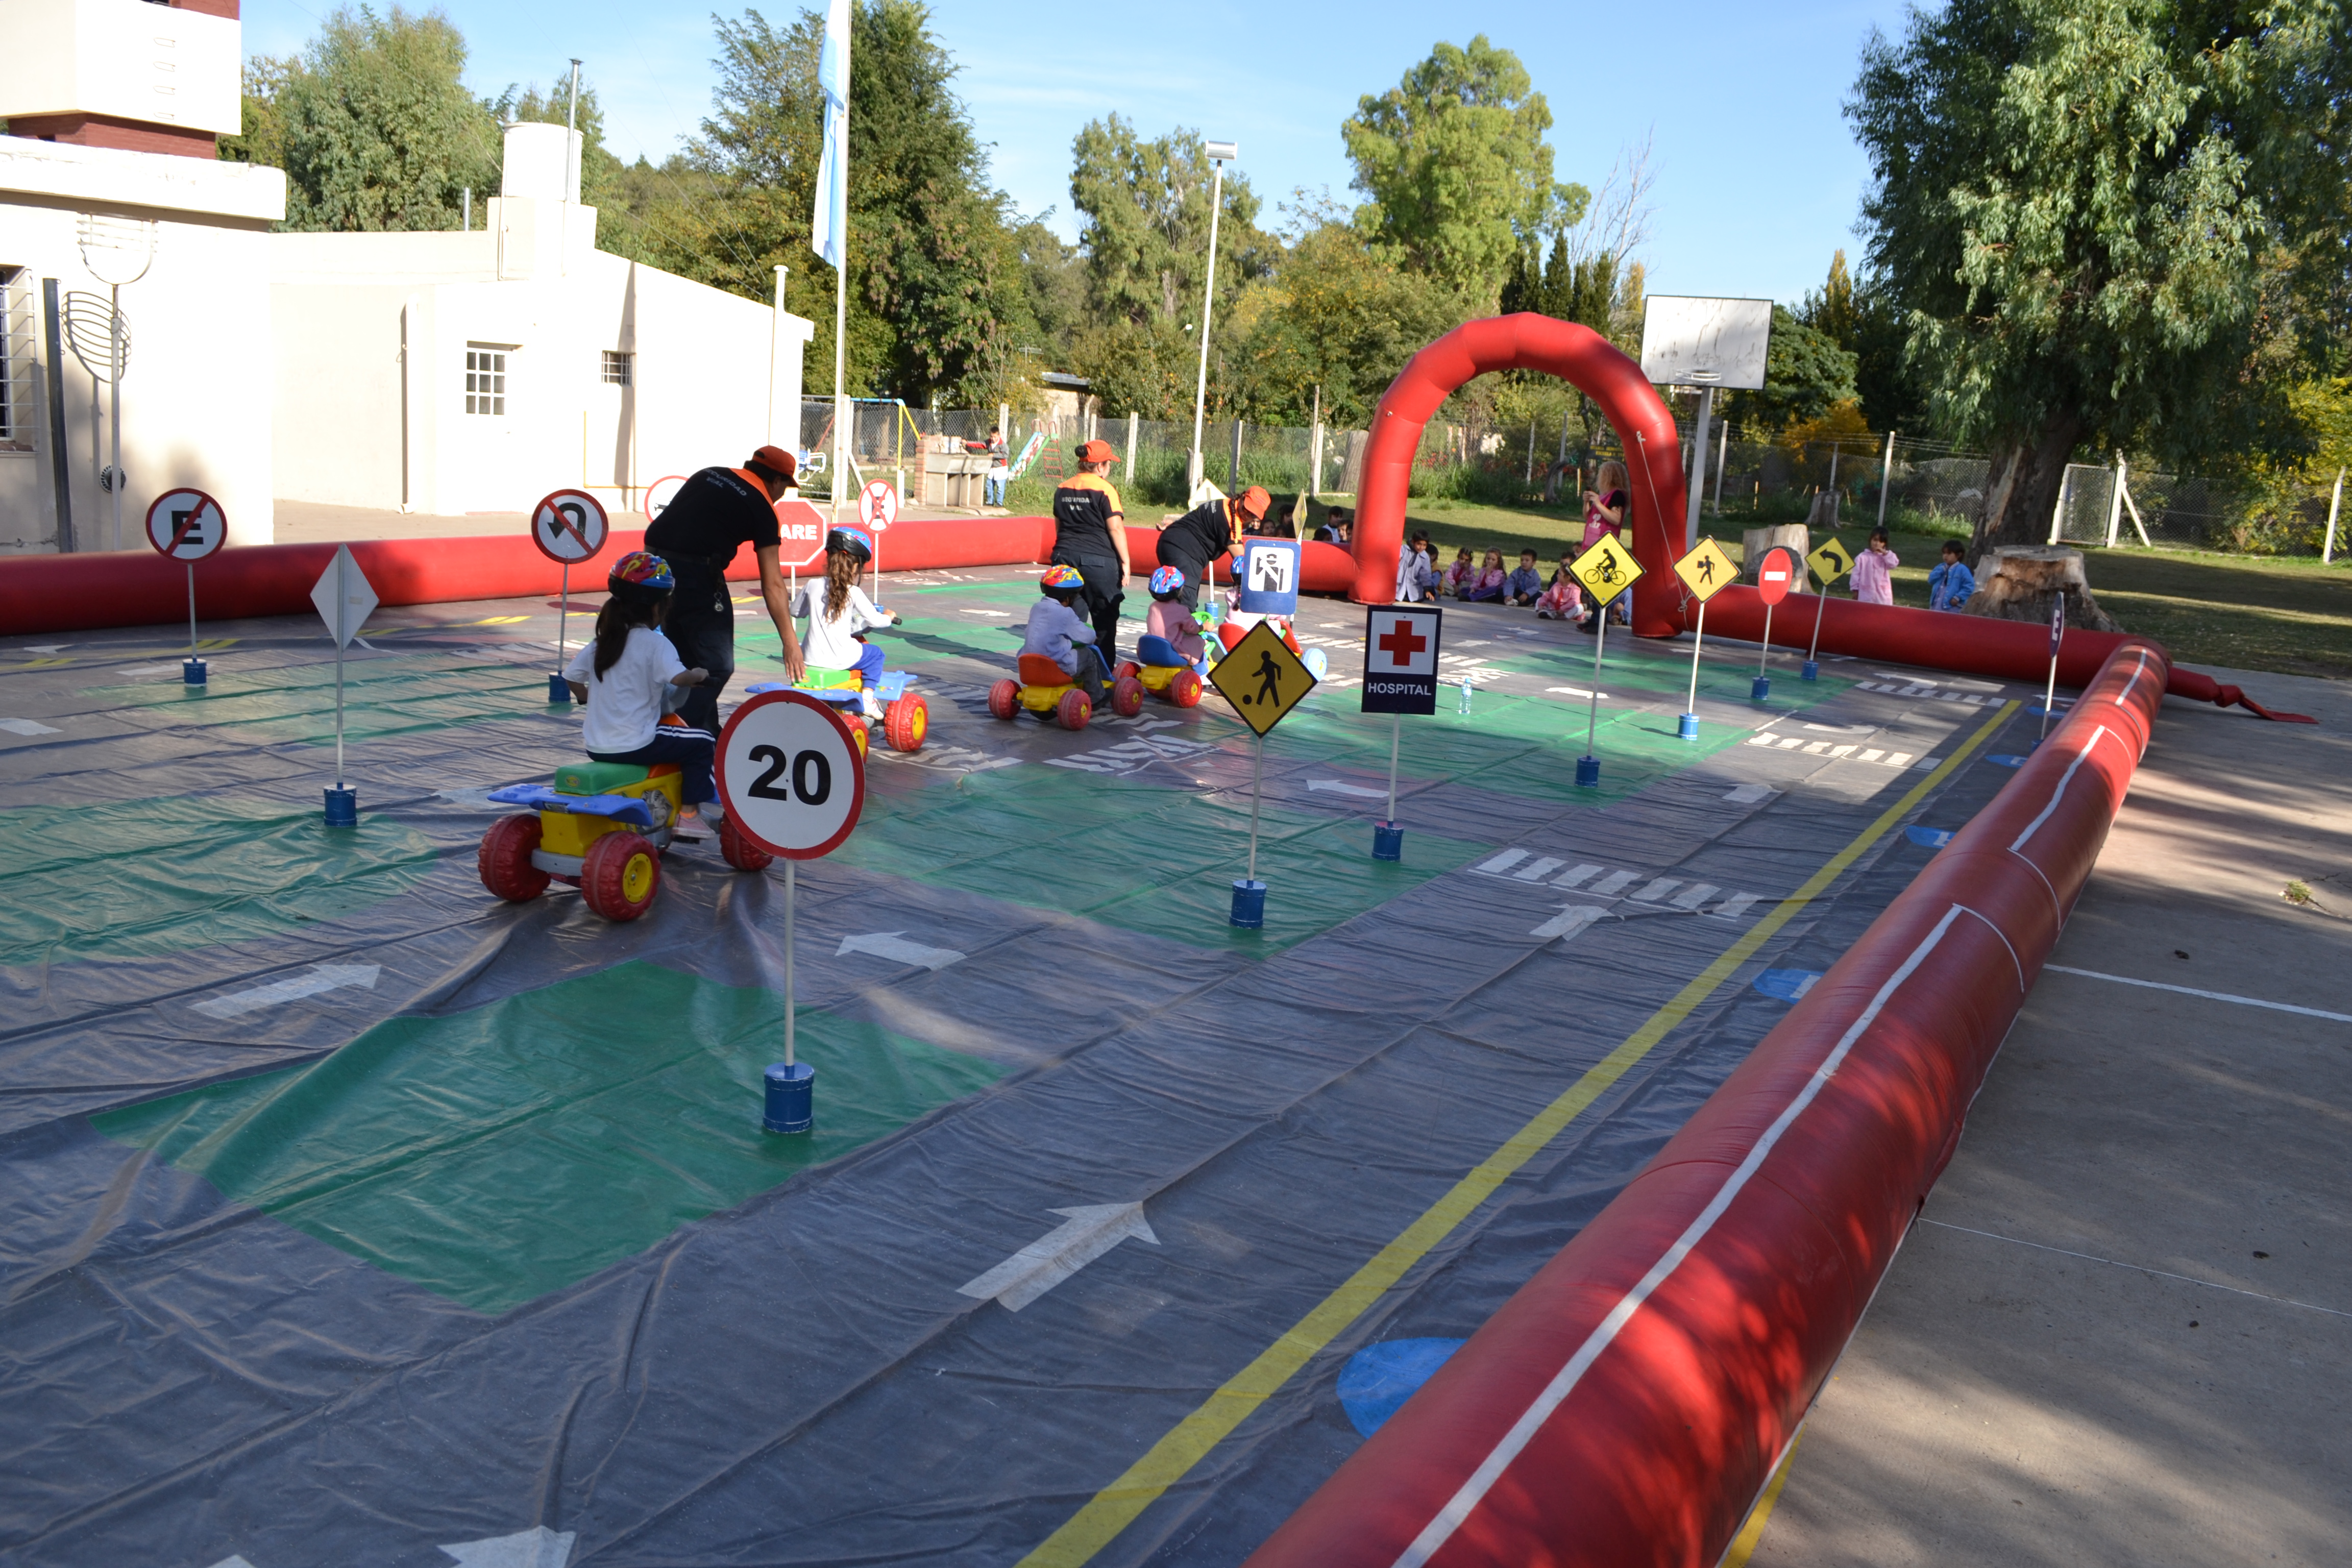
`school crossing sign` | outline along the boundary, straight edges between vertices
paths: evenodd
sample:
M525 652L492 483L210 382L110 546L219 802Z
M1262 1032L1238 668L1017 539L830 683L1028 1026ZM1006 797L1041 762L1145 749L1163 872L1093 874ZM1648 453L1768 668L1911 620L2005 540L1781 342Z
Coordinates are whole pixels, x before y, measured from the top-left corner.
M1316 679L1267 621L1259 621L1212 668L1210 679L1244 722L1262 738L1315 688Z
M1691 595L1703 605L1722 588L1738 579L1738 568L1727 553L1717 541L1710 537L1702 539L1699 545L1675 563L1675 571Z

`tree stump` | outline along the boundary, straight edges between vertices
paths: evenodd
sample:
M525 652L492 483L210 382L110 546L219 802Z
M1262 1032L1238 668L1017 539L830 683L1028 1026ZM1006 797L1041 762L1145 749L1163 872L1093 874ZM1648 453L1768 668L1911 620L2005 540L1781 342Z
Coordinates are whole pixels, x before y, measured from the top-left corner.
M2086 583L2084 553L2072 548L2045 546L2000 546L1986 553L1977 569L1978 587L1964 607L1964 614L2006 620L2048 624L2055 597L2064 596L2067 626L2073 628L2117 633L2125 628L2098 607Z
M1747 529L1743 531L1741 581L1752 585L1756 583L1759 565L1764 554L1776 545L1789 548L1798 563L1799 570L1792 589L1796 592L1810 592L1810 577L1804 567L1805 559L1811 549L1808 529L1801 523Z
M1808 529L1833 532L1839 526L1839 511L1840 493L1833 490L1817 491L1812 499L1807 523Z

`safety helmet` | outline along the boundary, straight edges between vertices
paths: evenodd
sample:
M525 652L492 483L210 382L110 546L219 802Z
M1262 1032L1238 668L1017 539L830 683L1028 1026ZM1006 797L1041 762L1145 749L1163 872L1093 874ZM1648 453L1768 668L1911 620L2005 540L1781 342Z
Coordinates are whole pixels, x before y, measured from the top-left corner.
M846 526L833 528L827 538L827 551L837 551L852 555L860 565L871 562L874 556L874 545L871 536L861 529Z
M1042 575L1040 581L1041 591L1050 595L1059 595L1077 593L1084 585L1083 574L1074 566L1066 563L1050 566Z
M614 564L608 576L608 587L612 594L628 603L649 604L673 592L677 583L666 560L641 550L624 555Z
M1154 596L1181 593L1184 583L1183 574L1175 566L1162 565L1153 572L1149 580L1149 590Z

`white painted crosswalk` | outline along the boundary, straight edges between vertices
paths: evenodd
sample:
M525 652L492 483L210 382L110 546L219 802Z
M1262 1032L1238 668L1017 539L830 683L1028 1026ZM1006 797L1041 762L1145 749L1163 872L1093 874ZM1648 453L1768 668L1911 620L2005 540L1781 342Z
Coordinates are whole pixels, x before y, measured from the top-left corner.
M1730 893L1712 883L1586 862L1564 866L1563 858L1537 856L1523 847L1504 850L1470 868L1475 873L1515 883L1570 890L1592 897L1736 919L1764 896L1751 893Z
M1748 737L1749 745L1790 752L1831 761L1849 761L1898 769L1909 767L1932 768L1941 760L1904 751L1863 746L1858 743L1837 743L1822 740L1809 740L1801 735L1782 735L1765 729Z

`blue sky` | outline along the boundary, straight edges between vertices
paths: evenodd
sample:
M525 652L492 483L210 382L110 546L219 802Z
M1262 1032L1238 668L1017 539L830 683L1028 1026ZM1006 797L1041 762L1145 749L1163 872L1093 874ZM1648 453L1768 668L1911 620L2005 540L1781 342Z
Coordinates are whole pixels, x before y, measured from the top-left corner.
M1408 5L1390 0L1286 5L1202 0L1190 5L1040 6L940 0L934 27L963 68L959 83L1001 184L1026 212L1054 208L1055 226L1072 235L1066 181L1071 138L1088 121L1117 110L1150 136L1181 123L1239 144L1242 166L1270 209L1298 185L1352 200L1339 129L1361 94L1385 89L1442 38L1461 44L1478 32L1518 54L1553 109L1557 176L1596 187L1626 144L1654 132L1655 214L1646 254L1651 291L1796 299L1821 281L1834 248L1848 248L1866 169L1840 110L1870 26L1899 32L1906 7L1891 0L1789 7L1700 0L1659 8L1606 7L1587 3ZM468 84L488 95L512 81L548 81L576 53L603 97L614 151L661 159L692 132L709 106L715 47L706 9L602 0L443 0L472 49ZM244 0L247 51L292 53L315 32L330 0ZM798 7L772 6L780 21Z

